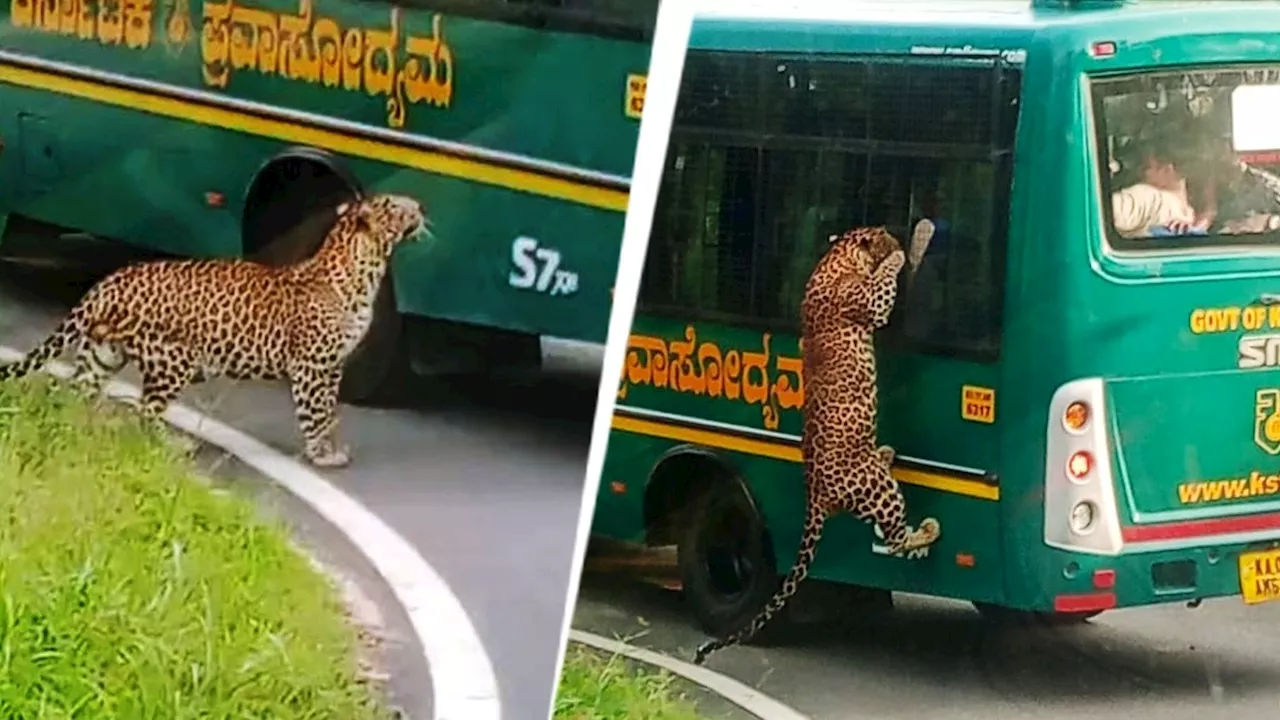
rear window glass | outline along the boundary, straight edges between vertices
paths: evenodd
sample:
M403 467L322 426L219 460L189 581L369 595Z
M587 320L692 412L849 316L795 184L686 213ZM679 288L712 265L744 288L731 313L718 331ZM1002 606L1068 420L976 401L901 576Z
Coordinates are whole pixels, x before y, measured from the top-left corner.
M1280 122L1280 65L1145 72L1092 80L1103 206L1110 244L1117 249L1215 248L1223 246L1280 243Z

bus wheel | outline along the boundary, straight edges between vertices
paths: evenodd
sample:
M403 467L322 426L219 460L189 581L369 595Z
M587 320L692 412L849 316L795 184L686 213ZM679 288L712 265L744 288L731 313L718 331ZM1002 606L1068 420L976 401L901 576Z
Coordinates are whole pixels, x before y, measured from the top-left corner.
M409 373L408 355L403 346L403 318L396 307L393 283L389 272L382 283L375 299L371 323L365 335L353 350L346 362L338 395L342 401L352 403L369 403L384 399L392 388L399 385L399 380Z
M775 592L779 584L773 551L765 530L764 520L744 492L736 483L715 480L688 506L678 530L677 553L684 595L703 630L711 635L719 637L738 629L750 621ZM783 618L779 617L757 636L756 642L767 642L769 631L782 624Z
M1050 626L1064 626L1082 624L1102 613L1102 610L1075 612L1047 612L1018 610L987 603L973 602L974 607L985 620L994 624L1011 625L1020 624L1024 625L1035 624Z

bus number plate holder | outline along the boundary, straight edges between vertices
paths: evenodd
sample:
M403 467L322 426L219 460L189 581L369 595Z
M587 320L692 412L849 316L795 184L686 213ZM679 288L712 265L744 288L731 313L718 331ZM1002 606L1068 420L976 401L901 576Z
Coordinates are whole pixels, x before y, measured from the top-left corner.
M1280 549L1269 549L1258 551L1240 553L1238 564L1242 596L1245 604L1251 605L1271 601L1280 600Z

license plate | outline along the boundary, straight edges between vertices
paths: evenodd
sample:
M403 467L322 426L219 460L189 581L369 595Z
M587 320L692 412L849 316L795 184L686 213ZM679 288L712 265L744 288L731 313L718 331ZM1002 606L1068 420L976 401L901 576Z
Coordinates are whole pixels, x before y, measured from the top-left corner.
M1239 573L1241 584L1241 590L1244 602L1251 605L1280 599L1280 549L1242 553L1239 557Z

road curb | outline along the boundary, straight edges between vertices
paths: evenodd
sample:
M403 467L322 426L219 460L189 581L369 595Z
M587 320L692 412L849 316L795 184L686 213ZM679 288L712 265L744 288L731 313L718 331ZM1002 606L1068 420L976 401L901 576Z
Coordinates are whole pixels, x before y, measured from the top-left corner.
M810 720L810 718L769 696L725 675L655 652L578 629L570 629L569 640L661 668L681 677L725 699L761 720Z
M227 452L300 499L347 538L383 578L410 620L431 674L433 720L500 720L503 714L492 663L466 611L446 582L407 541L366 507L307 466L247 434L187 406L172 403L164 419L173 426ZM139 388L115 379L106 386L107 394L114 398L138 398ZM51 361L43 371L66 380L74 370L63 362ZM23 352L0 344L0 362L14 362L25 356Z

